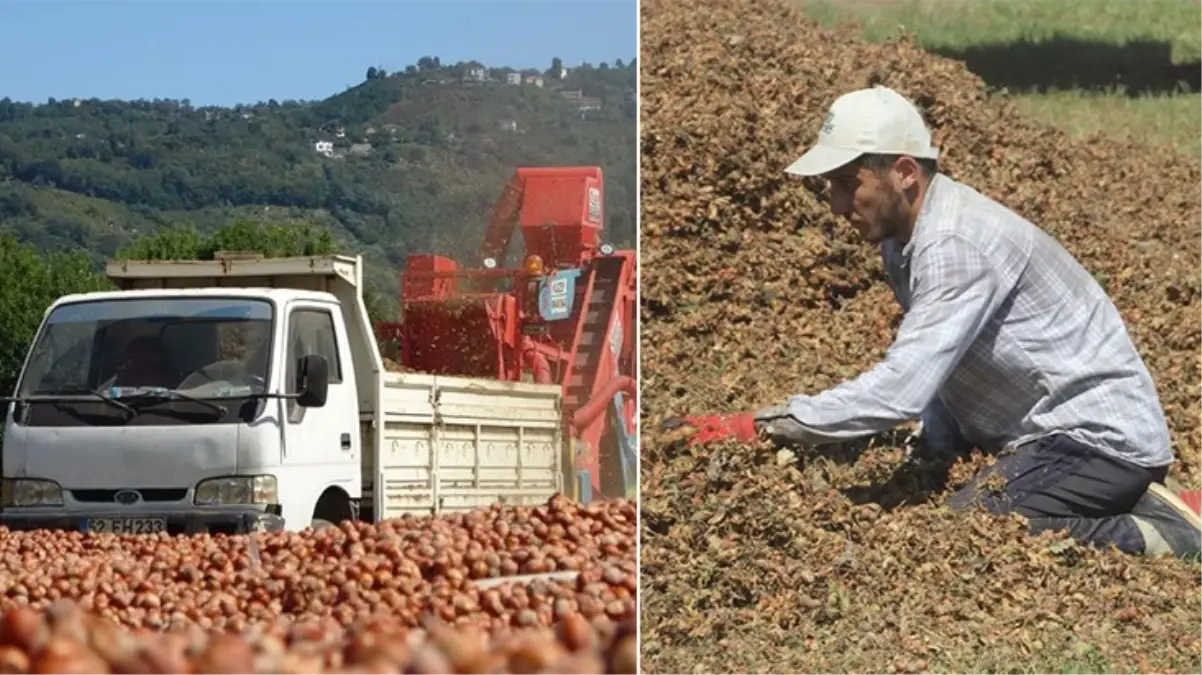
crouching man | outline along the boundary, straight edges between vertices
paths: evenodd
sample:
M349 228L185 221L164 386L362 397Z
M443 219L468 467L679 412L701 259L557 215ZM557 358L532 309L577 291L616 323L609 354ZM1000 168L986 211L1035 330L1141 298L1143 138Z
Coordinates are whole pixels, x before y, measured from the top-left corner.
M767 436L779 445L838 443L883 432L911 420L921 419L928 446L949 455L973 446L999 452L998 462L951 498L953 509L978 504L996 513L1015 511L1027 517L1034 531L1065 530L1078 541L1144 554L1199 555L1202 539L1196 492L1178 496L1163 486L1173 456L1169 431L1151 376L1128 335L1119 312L1093 277L1054 239L1019 215L967 186L938 173L938 153L919 111L901 95L882 86L845 94L833 103L815 145L786 170L789 174L825 178L832 212L845 218L864 240L879 245L891 287L904 312L903 323L883 362L854 379L816 395L799 395L749 414L675 419L669 426L690 426L695 441ZM1003 494L974 489L994 473L1006 478Z

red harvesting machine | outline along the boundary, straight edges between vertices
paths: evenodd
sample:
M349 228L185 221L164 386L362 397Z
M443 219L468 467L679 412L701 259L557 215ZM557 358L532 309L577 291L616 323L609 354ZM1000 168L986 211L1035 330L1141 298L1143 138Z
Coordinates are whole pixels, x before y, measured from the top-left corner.
M573 497L583 502L602 497L634 497L637 486L637 402L635 323L637 274L635 250L617 250L603 242L603 177L601 167L520 167L505 187L492 212L475 268L462 267L447 257L425 254L408 256L401 278L401 322L380 324L377 329L381 343L397 343L401 367L419 372L562 385L564 394L564 431L572 441ZM505 256L514 233L520 227L526 251L519 266L507 267Z

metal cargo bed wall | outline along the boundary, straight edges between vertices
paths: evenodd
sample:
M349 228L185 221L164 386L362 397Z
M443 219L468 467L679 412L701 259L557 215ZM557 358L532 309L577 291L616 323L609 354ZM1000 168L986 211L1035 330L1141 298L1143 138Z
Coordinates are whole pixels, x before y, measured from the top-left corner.
M283 280L272 276L240 276L236 277L190 278L164 278L120 279L120 287L124 290L163 289L186 289L207 287L220 288L290 288L294 289L331 292L330 283L326 278L315 276L310 277L290 276Z
M373 426L371 416L365 415L362 423L364 456L363 488L365 501L373 505L377 519L465 510L495 503L516 504L539 504L563 489L563 445L561 427L561 394L558 387L419 374L384 373L378 423ZM383 435L377 447L374 433Z

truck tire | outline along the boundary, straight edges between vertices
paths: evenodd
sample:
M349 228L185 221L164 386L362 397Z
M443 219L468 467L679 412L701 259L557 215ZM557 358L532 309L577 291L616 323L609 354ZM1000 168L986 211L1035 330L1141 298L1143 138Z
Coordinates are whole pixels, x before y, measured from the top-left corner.
M337 488L332 487L325 489L315 506L311 518L311 528L315 531L339 526L344 521L354 519L354 511L345 492Z

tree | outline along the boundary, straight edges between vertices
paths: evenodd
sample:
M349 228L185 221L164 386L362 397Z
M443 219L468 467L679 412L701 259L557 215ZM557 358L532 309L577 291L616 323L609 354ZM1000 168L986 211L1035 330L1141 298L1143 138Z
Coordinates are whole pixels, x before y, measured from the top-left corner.
M162 229L153 235L143 237L118 253L118 258L142 260L212 260L218 251L234 251L259 253L269 258L335 254L337 250L332 237L328 231L320 231L307 224L282 226L239 220L219 229L208 237L200 236L190 225ZM387 320L389 307L382 297L372 289L364 288L362 294L370 319L373 323Z
M267 101L247 105L186 107L182 101L88 100L76 108L71 101L53 106L0 99L0 231L43 251L86 247L95 265L147 234L158 248L153 257L191 256L217 230L241 218L280 225L308 224L314 232L329 232L344 250L365 255L369 279L385 288L385 300L395 301L392 288L408 254L418 252L464 257L472 255L496 193L517 166L600 165L606 174L607 233L633 241L637 196L637 137L634 69L572 69L563 87L602 99L602 108L583 117L552 91L530 87L471 87L452 81L440 60L428 55L422 65L380 80L381 66L372 64L377 76L321 101ZM346 147L371 127L371 154L349 154ZM327 140L336 145L330 158L323 149ZM547 59L547 64L566 66L566 59ZM510 121L526 133L508 133ZM186 222L195 228L170 228ZM433 87L427 80L446 81Z
M310 225L267 225L245 220L238 220L207 237L202 237L190 226L164 228L152 235L140 238L118 253L119 258L143 260L185 260L189 259L212 260L218 251L257 252L268 258L331 254L335 252L335 245L329 231L316 231Z
M13 392L27 352L44 314L49 305L61 296L76 293L112 289L111 282L94 271L91 261L85 251L41 253L31 245L19 243L13 235L0 235L0 288L5 289L0 295L0 390L7 395Z

